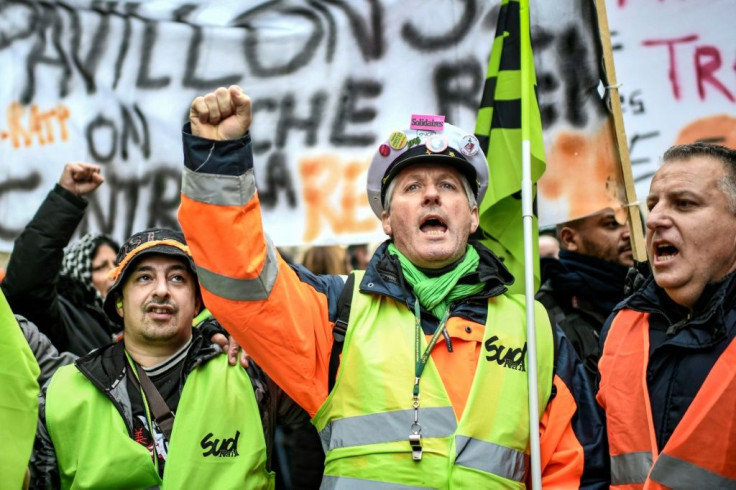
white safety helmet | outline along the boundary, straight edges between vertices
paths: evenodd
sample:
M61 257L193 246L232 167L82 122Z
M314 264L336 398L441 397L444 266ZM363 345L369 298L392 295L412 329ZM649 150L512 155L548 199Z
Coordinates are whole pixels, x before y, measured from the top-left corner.
M419 116L413 115L412 120L412 129L392 132L384 142L380 144L372 159L367 176L367 194L373 212L380 218L384 208L385 193L389 183L403 168L419 163L441 163L454 167L466 177L479 205L486 193L489 177L488 163L477 139L473 134L447 123L442 116Z

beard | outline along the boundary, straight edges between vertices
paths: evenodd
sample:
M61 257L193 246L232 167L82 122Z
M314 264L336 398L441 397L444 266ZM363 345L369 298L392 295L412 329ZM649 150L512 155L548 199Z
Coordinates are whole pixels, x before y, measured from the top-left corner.
M624 253L628 252L631 253L631 249L623 245L615 244L601 245L595 242L582 238L582 244L584 248L584 254L598 258L607 262L615 263L619 265L629 267L631 263L625 263Z

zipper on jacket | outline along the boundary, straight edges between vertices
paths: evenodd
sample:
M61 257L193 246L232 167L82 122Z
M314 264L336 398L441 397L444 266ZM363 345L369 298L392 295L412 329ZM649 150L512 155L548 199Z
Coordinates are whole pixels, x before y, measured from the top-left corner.
M453 352L453 348L451 338L448 332L446 327L445 326L442 333L444 337L448 352Z
M680 330L689 322L692 317L692 312L688 312L685 318L669 326L666 331L666 335L669 337L673 336Z

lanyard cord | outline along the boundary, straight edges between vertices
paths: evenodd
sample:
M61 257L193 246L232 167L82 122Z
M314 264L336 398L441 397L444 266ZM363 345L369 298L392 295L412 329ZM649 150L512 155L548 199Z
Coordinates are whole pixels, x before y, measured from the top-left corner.
M159 469L158 456L156 448L156 443L153 424L150 410L146 396L143 389L137 372L136 365L127 350L125 350L126 357L128 361L131 371L135 378L138 382L138 386L142 399L149 430L152 441L152 449L153 453L152 456L157 475L159 473Z
M412 447L412 453L414 461L420 461L422 456L421 441L421 434L422 428L419 422L419 398L420 392L419 383L425 367L427 363L432 350L444 330L450 311L450 306L447 307L436 329L423 354L420 354L421 350L421 340L423 333L421 325L421 308L418 298L415 296L415 380L413 389L412 402L414 413L414 419L410 429L409 441Z
M418 398L419 394L419 382L432 350L443 331L449 315L449 305L446 309L434 333L423 354L420 355L422 330L421 323L421 313L419 300L415 296L415 382L413 395Z

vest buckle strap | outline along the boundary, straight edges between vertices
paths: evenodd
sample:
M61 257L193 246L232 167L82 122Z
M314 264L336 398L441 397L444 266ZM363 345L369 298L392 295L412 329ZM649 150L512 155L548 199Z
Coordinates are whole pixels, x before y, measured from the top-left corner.
M421 461L422 455L421 434L418 432L409 435L409 442L411 446L412 450L412 457L414 461Z

